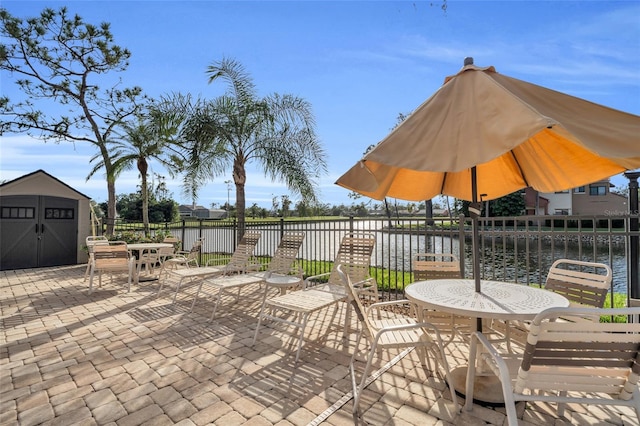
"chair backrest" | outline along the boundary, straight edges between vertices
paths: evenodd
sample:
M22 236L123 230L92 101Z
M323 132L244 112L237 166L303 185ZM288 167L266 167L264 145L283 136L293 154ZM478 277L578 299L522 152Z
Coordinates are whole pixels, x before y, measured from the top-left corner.
M130 256L126 243L122 241L113 241L108 244L99 244L94 246L94 253L93 251L95 266L96 269L115 269L120 268L124 269L128 268Z
M607 265L602 263L588 262L566 259L559 259L554 262L551 267L548 274L545 285L545 289L561 294L567 298L573 304L602 308L607 294L611 286L612 276L611 268Z
M86 245L89 253L93 253L93 247L96 245L107 245L109 244L109 240L104 236L87 236L85 242Z
M461 278L460 264L457 256L447 253L415 253L412 260L412 268L415 281L434 279Z
M290 273L295 262L299 250L305 237L305 232L286 232L283 236L267 268L268 273L269 272L281 274L286 274Z
M637 392L638 375L640 371L640 324L629 323L582 321L565 321L556 319L567 317L581 317L588 319L598 315L640 315L640 308L621 308L611 309L589 308L553 308L543 312L536 317L531 325L524 354L514 389L516 393L522 394L525 389L547 391L603 392L617 399L630 400L634 388Z
M242 237L229 261L225 266L225 272L242 272L246 271L250 263L256 246L261 236L261 232L251 231L246 231Z
M170 256L174 254L176 249L176 245L181 241L178 238L174 237L166 237L163 239L163 243L168 243L173 245L170 247L163 247L158 249L158 254L161 256ZM202 242L199 243L202 244Z
M370 265L372 253L376 242L375 238L373 234L363 233L351 233L344 236L342 240L335 258L328 280L329 284L343 286L343 279L337 271L338 265L342 265L342 272L348 276L352 283L357 283L365 280L370 277Z
M194 243L189 252L187 255L187 259L197 259L201 251L202 246L203 244L204 238L198 238Z

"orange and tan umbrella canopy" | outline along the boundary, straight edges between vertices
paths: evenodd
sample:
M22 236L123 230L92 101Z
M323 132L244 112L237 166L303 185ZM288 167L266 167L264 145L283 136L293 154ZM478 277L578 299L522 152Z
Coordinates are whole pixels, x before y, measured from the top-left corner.
M532 187L541 192L552 192L581 186L631 169L640 168L640 117L496 73L494 67L481 68L469 63L453 76L447 77L442 87L355 165L337 180L336 184L374 199L389 197L413 201L427 200L441 194L472 201L471 168L477 166L477 199L492 200L526 187Z

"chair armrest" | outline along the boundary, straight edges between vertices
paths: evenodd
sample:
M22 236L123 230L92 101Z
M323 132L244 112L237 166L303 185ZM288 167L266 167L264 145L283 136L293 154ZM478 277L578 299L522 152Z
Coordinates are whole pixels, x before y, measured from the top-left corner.
M206 262L206 266L223 266L229 262L231 258L230 256L225 256L227 257L222 257L211 259L210 259Z
M304 270L296 261L291 267L289 273L289 275L297 276L298 277L302 280L304 275Z
M322 273L324 274L320 274L312 276L307 277L304 281L303 285L303 289L306 288L313 287L320 284L324 284L327 282L325 281L320 281L321 278L326 277L328 278L330 275L330 273ZM318 281L315 284L314 281Z
M246 272L257 272L262 270L263 266L257 258L253 257L248 260L245 269Z
M368 308L367 311L372 310L378 309L382 307L397 305L410 305L410 301L406 299L401 299L397 300L391 301L372 303Z
M369 287L376 286L377 288L377 283L375 279L376 278L370 277L363 280L353 283L352 284L353 287L357 289L365 289Z

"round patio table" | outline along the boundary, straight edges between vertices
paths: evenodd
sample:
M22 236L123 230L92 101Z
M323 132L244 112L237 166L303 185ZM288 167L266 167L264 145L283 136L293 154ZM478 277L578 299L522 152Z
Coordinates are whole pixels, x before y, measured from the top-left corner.
M139 261L144 253L147 251L152 251L157 250L161 248L169 248L174 245L170 243L154 242L150 242L148 243L135 243L127 244L127 249L130 251L136 251L139 253L136 257L137 261L136 260L137 265L136 269L135 282L137 283L140 281L151 281L156 280L159 278L150 276L142 280L140 279L141 267L142 263Z
M423 307L454 314L478 318L485 318L507 320L532 320L537 314L546 309L554 307L569 307L569 301L562 295L538 288L520 284L494 281L481 280L481 292L475 292L475 284L473 279L433 279L435 280L418 281L409 285L405 289L406 297L411 301Z
M481 292L475 292L475 281L471 279L433 279L435 280L418 281L406 287L405 292L407 299L421 307L468 317L496 319L508 321L523 320L533 320L537 314L549 308L562 307L569 307L569 301L564 296L539 288L520 284L495 281L481 280ZM498 378L491 374L476 377L474 392L476 402L498 405L504 403L501 384ZM451 373L456 393L464 396L467 366L454 369Z
M298 288L302 284L303 280L301 277L293 275L272 274L267 278L265 280L265 288L261 308L261 312L264 308L269 290L269 288L276 288L280 290L280 295L286 294L287 290Z

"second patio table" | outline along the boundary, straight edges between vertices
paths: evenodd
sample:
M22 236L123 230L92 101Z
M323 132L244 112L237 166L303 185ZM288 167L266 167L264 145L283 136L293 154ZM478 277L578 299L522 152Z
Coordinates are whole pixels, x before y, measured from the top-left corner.
M504 320L531 320L539 313L546 309L556 307L569 307L569 301L564 296L542 289L519 284L495 281L481 280L481 292L475 292L475 283L473 279L435 279L412 283L405 288L405 296L412 302L422 307L448 313L478 318L486 318ZM485 376L485 383L477 384L483 388L474 393L480 401L491 403L499 403L502 396L500 383L495 377ZM453 370L452 374L457 392L463 394L467 367ZM495 386L497 391L491 390Z
M132 252L134 251L138 252L137 259L136 273L134 278L136 283L141 282L140 278L142 262L140 262L141 257L147 252L150 253L157 250L161 248L169 248L173 246L171 243L151 242L148 243L133 243L127 244L127 249ZM158 278L150 278L147 280L155 280Z

